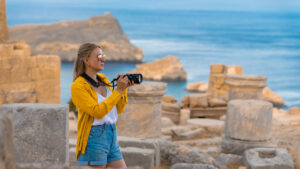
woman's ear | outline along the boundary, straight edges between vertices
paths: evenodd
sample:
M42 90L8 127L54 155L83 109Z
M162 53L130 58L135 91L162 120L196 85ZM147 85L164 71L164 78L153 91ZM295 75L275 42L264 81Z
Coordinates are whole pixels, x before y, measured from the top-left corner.
M84 64L87 65L88 65L88 59L89 58L85 57L83 59Z

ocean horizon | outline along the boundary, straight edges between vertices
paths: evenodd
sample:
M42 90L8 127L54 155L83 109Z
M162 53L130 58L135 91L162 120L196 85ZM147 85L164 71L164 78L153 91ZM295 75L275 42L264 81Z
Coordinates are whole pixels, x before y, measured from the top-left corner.
M93 16L97 16L102 15L107 12L111 13L119 22L124 32L135 46L142 48L144 52L143 62L151 62L165 57L169 55L177 56L187 72L187 82L168 82L167 91L166 95L171 95L175 97L179 100L185 95L189 93L185 90L186 84L194 82L208 82L210 64L239 65L243 67L243 74L249 74L262 75L267 77L267 87L282 97L288 107L300 106L300 21L300 13L294 12L254 11L214 10L190 9L185 9L181 10L175 9L168 10L162 9L118 9L111 7L90 6L83 2L78 5L71 4L63 7L61 4L52 3L47 1L31 1L27 2L19 1L7 1L7 20L9 26L13 26L25 24L48 24L65 20L83 20ZM66 104L70 98L70 86L72 82L73 63L62 62L61 67L61 103ZM104 72L111 81L118 73L125 73L135 68L135 63L113 62L106 62Z

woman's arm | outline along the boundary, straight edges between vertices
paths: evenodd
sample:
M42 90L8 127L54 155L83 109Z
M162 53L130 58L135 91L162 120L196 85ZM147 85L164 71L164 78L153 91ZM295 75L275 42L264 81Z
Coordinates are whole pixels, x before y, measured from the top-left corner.
M112 109L119 101L120 100L122 95L117 91L116 90L112 92L112 93L109 97L99 104L92 97L88 92L88 88L87 90L84 85L80 84L75 84L73 83L71 87L71 94L72 100L76 107L81 111L87 113L92 116L99 119L104 118L106 114L108 114Z
M124 111L127 103L127 87L123 92L121 96L121 98L118 102L116 106L117 110L117 113L120 114Z

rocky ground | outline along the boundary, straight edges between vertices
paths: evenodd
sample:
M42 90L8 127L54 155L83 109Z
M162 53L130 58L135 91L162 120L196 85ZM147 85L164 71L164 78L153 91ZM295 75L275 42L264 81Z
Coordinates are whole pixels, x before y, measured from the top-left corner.
M218 165L216 160L217 156L221 154L221 145L222 139L221 137L223 130L225 115L219 119L221 120L213 119L190 119L186 125L176 125L173 121L166 117L162 117L162 125L161 150L161 169L166 169L177 163L183 162L184 163L198 163L210 165ZM273 138L278 147L286 148L292 156L294 161L295 169L300 169L300 133L296 131L300 131L300 114L291 114L286 110L274 108L273 113ZM76 117L71 112L69 124L70 128L70 138L76 139ZM227 168L238 169L244 167L240 162Z

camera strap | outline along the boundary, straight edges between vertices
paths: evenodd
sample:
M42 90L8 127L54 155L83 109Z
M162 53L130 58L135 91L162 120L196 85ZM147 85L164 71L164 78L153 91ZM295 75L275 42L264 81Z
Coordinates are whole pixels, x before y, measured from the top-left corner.
M97 75L96 77L98 81L99 82L97 82L85 73L84 74L83 72L82 77L88 81L93 86L97 88L102 85L103 86L108 86L113 87L113 91L115 86L117 86L113 83L118 80L116 79L115 79L111 82L113 85L108 84L100 80L102 79Z

